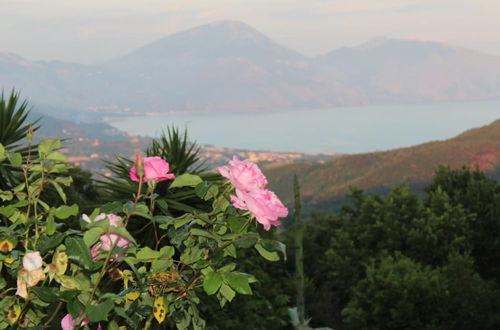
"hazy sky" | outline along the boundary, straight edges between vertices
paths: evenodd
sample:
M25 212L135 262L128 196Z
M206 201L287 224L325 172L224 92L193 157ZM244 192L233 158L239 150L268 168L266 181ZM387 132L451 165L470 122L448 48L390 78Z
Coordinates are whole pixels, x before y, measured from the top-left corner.
M240 20L254 27L281 44L308 55L318 55L338 47L358 44L379 36L441 41L500 55L500 0L264 0L32 0L0 0L0 51L9 51L31 59L55 59L80 62L88 62L120 56L140 46L172 33L217 20Z

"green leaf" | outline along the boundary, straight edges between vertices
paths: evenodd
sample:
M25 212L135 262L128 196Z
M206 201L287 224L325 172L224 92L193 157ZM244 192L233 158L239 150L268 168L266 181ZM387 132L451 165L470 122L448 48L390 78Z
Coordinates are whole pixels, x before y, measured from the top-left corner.
M60 206L56 209L54 210L54 214L57 218L62 219L66 219L71 216L76 216L78 213L79 208L77 204L74 204L70 206L64 205Z
M85 245L84 241L80 238L70 237L65 240L65 246L66 244L68 258L88 270L94 269L96 264L93 261L91 257L89 248Z
M173 262L173 260L171 259L167 260L157 259L158 260L153 260L152 264L151 262L151 267L150 271L153 272L158 272L167 269L172 266Z
M224 298L225 297L230 303L236 294L234 290L228 285L224 283L223 282L220 288L220 292Z
M197 175L195 175L186 173L181 175L177 176L170 186L170 188L176 188L189 186L190 187L194 187L204 181Z
M173 220L174 228L177 229L188 223L193 220L193 218L192 214L186 213L186 214L180 217ZM162 226L161 228L163 228Z
M265 249L272 252L273 251L282 253L286 262L287 259L286 248L286 245L280 241L268 239L263 239L259 242Z
M0 143L0 162L1 162L6 159L5 150L4 146Z
M85 315L89 318L90 322L108 321L107 320L109 312L113 309L114 305L113 301L109 299L97 305L90 305L86 306L85 311Z
M224 276L224 280L237 292L241 294L247 295L251 295L252 291L250 286L248 282L249 281L249 277L245 274L236 272L232 272L230 273L226 273L222 276Z
M68 202L67 201L67 198L65 193L61 186L56 182L55 181L51 181L51 183L56 190L59 195L64 203Z
M53 151L61 148L61 144L60 140L51 138L49 139L45 139L39 142L38 148L39 154L41 158L46 158L47 155Z
M77 318L80 314L85 308L85 307L76 297L73 299L69 300L66 306L69 313L73 318Z
M214 239L218 238L214 236L214 235L207 231L200 229L196 228L192 228L191 230L190 228L190 234L194 236L200 236L205 237L210 239Z
M267 260L272 261L278 261L280 260L279 256L277 252L271 252L267 250L259 243L258 242L255 246L256 249L262 257L263 257Z
M93 227L85 232L83 238L83 240L85 244L88 248L91 248L94 243L98 240L101 234L105 232L104 228L98 227Z
M160 256L160 251L155 251L148 247L143 247L145 248L141 248L136 254L136 258L139 260L144 261L148 260L149 261L153 261L150 259L158 259Z
M175 251L174 247L170 246L165 246L161 248L160 251L162 257L172 258L175 253Z
M227 219L227 222L230 228L232 233L239 233L241 232L243 227L248 220L246 218L242 217L231 217Z
M60 152L55 151L50 153L49 153L46 158L47 160L51 160L58 161L66 163L67 161L67 157L63 154Z
M48 236L42 235L39 241L38 242L38 249L42 255L46 254L47 252L61 244L65 237L66 236L62 233L57 232L52 236Z
M45 233L50 236L54 234L56 230L56 227L54 218L51 213L50 215L49 213L45 226Z
M205 200L207 200L215 198L219 192L219 189L217 185L213 184L209 184L209 183L204 181L196 186L195 188L195 192L197 196Z
M8 156L10 162L13 167L19 167L21 166L23 161L21 153L11 153L6 155Z
M30 291L35 293L42 301L50 303L58 301L58 297L56 293L55 294L54 289L46 287L34 287L30 289Z
M234 245L239 248L249 248L257 243L259 235L255 233L251 233L246 235L245 235L235 240Z
M215 272L211 271L204 276L203 287L206 293L209 295L215 294L218 291L222 284L222 276L219 274Z

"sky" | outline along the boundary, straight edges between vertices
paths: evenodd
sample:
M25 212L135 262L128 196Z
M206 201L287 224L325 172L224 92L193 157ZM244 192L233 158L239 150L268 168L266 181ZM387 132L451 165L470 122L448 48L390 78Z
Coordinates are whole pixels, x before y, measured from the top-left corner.
M400 38L437 41L473 49L500 56L500 0L271 0L0 0L0 52L11 52L32 60L59 60L84 63L91 63L121 56L141 46L173 33L218 20L238 20L246 23L283 45L309 56L316 56L340 47L357 45L376 37Z

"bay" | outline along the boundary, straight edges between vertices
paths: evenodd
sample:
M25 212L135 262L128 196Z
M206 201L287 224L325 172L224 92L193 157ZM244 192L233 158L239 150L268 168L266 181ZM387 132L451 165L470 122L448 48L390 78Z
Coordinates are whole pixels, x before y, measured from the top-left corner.
M318 152L332 151L346 153L358 153L385 150L413 145L430 141L450 138L459 134L466 130L488 124L500 118L500 100L475 102L363 106L364 107L342 107L330 109L323 109L262 113L187 114L173 113L154 116L143 116L125 117L109 123L113 126L130 134L154 137L158 136L168 125L174 125L180 128L187 128L190 139L202 144L209 144L222 147L256 150Z

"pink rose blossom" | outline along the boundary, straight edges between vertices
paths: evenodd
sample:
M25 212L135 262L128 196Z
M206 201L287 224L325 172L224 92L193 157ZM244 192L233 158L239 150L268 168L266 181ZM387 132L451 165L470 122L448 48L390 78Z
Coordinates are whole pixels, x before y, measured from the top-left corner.
M98 259L102 251L110 251L113 246L118 247L123 249L127 249L132 241L116 233L109 232L101 235L100 238L100 242L96 243L91 249L91 256L94 261ZM116 252L115 255L118 261L118 255Z
M152 181L150 180L160 181L174 179L175 175L172 173L167 173L170 169L168 162L159 157L144 157L143 160L144 167L143 170L143 182ZM140 181L136 166L133 166L130 171L130 180L138 182Z
M75 326L75 321L68 312L61 321L61 328L64 330L73 330ZM83 326L89 323L89 319L85 316L83 320L82 321L80 326Z
M236 189L237 196L231 196L231 201L234 207L244 210L249 210L255 217L257 221L263 225L265 230L269 230L271 226L278 226L282 223L277 219L288 215L288 210L274 193L268 190L257 190L246 193Z
M255 164L245 160L241 162L235 155L232 161L229 161L230 166L222 166L217 168L218 172L224 177L229 179L234 187L239 190L243 192L248 192L256 190L262 189L268 184L266 177L262 173L258 166Z
M89 223L101 221L106 219L107 217L109 220L109 222L111 226L118 227L119 224L122 219L119 215L112 214L101 213L95 217L93 221L85 214L82 215L82 219L86 222Z

